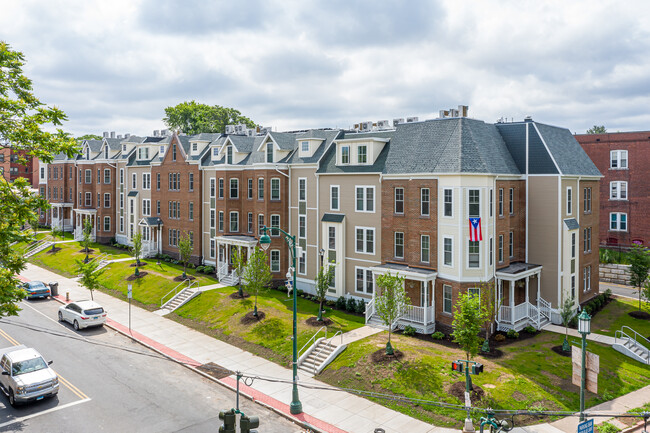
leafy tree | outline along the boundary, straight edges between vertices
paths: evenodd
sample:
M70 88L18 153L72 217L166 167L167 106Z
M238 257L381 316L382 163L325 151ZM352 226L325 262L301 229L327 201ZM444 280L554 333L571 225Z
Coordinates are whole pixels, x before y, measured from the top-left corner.
M138 231L132 238L132 244L131 251L136 260L136 263L134 275L138 276L139 274L140 259L142 252L142 234Z
M406 307L411 302L408 297L404 288L404 278L397 275L393 275L389 273L380 275L376 279L377 293L375 299L375 309L378 315L388 327L388 341L386 345L386 355L393 355L394 351L391 342L391 336L393 323L402 315Z
M20 155L22 150L27 157L34 157L45 163L51 162L54 155L62 152L71 157L76 153L76 142L58 127L68 118L59 108L46 106L32 92L32 81L22 72L25 61L24 54L14 50L6 43L0 40L0 138L0 148L10 147ZM38 224L38 210L50 208L45 198L31 193L26 179L20 178L11 183L0 175L0 316L18 315L18 303L24 298L24 292L19 286L20 281L15 277L24 269L26 260L19 251L10 247L13 242L29 243L35 239L32 230L21 230L26 223L34 227ZM53 130L52 126L57 128L54 133L43 130L44 125L49 130ZM25 164L25 158L20 156L19 160Z
M570 346L568 340L568 326L572 319L575 314L574 310L574 306L575 300L571 297L567 297L564 301L561 308L560 313L561 318L562 322L565 327L565 338L562 347L563 351L570 351Z
M193 247L192 242L188 233L184 233L180 238L178 242L179 258L183 265L183 271L182 278L185 279L187 278L186 272L186 268L192 253Z
M482 325L485 321L486 312L482 307L478 296L468 293L460 295L454 307L454 317L452 322L454 342L458 343L460 347L466 354L466 359L469 360L478 353L480 341L479 333Z
M334 275L334 263L330 263L327 267L321 266L317 275L315 279L315 283L316 295L319 301L319 308L317 320L322 321L323 320L322 316L323 304L332 279Z
M217 105L212 106L205 104L198 103L193 100L189 102L183 102L175 106L165 108L165 116L162 121L171 129L180 129L184 132L190 135L201 133L225 133L225 125L234 124L246 124L250 129L256 126L252 120L242 115L241 112L233 108L224 107Z
M94 300L93 295L93 290L98 288L100 286L99 282L99 278L104 272L104 270L96 271L99 264L97 261L85 262L81 260L75 260L77 265L77 271L80 277L79 279L79 283L86 288L90 290L91 295L91 299Z
M639 310L641 310L641 294L642 288L648 277L648 273L650 270L650 255L648 249L647 249L641 245L635 243L632 248L629 254L630 272L630 284L638 288L639 294Z
M254 316L258 317L257 302L258 294L267 289L272 280L272 276L266 253L261 249L257 247L248 259L247 263L243 270L241 277L245 282L249 291L255 293Z
M232 254L232 262L235 269L239 278L238 287L238 296L242 299L244 296L242 285L242 275L244 268L246 264L246 260L244 256L243 252L240 248L233 251Z
M602 134L607 132L605 126L603 125L597 126L599 125L594 125L594 126L586 131L587 134Z
M495 323L497 319L502 300L496 301L496 290L495 281L491 282L482 282L479 286L481 295L482 307L484 311L484 317L483 326L485 330L485 339L481 350L484 352L490 352L489 339L491 332L493 323Z
M649 305L646 306L650 306L650 284L650 280L644 284L644 287L641 292L642 297L645 299L646 304L649 304Z
M52 226L51 233L51 235L53 239L52 247L52 251L54 251L55 247L55 245L54 241L56 241L56 237L61 237L63 240L64 236L64 232L61 228L56 226Z
M84 140L102 140L102 137L98 135L94 134L87 134L85 135L75 138L80 142Z
M81 245L83 245L86 256L84 261L88 263L89 257L89 248L92 241L92 233L93 225L90 218L85 218L83 224Z

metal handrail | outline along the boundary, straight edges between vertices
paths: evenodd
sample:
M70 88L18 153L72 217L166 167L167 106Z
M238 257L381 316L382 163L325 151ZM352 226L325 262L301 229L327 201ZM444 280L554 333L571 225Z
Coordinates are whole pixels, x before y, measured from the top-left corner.
M51 242L51 241L44 239L40 241L39 241L34 245L25 250L23 254L26 255L35 254L33 253L38 252L39 248L40 248L47 244ZM46 245L45 248L47 247Z
M327 338L327 328L328 327L324 326L320 328L316 331L316 332L306 344L299 350L298 354L298 358L300 358L301 354L305 348L309 346L313 341L315 341L317 335L324 329L325 331L325 338Z
M326 348L331 348L332 346L332 342L337 335L341 335L341 345L343 344L342 331L340 330L333 335L330 339L326 340L327 341L318 351L314 356L314 360L316 360L322 351ZM313 365L313 373L316 374L316 372L317 368L315 362Z
M636 345L639 345L645 349L647 353L650 361L650 341L646 338L637 332L633 329L627 326L621 326L623 327L615 332L615 340L621 338L619 335L625 336L629 341L633 339L622 330L627 329L631 331L634 335L634 341ZM641 344L637 341L637 336L641 338L648 345L647 347Z
M174 292L174 297L176 294L176 292L178 288L182 285L186 283L188 283L188 288L191 287L191 283L190 285L191 280L187 279L188 280L184 280L181 282L166 294L161 298L161 308L165 303L164 301L167 296L171 293Z

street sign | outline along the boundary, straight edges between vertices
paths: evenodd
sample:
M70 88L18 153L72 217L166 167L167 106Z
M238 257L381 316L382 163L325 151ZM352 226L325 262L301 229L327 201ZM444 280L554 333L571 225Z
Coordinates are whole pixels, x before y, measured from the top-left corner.
M594 421L595 420L592 419L588 420L578 424L578 426L577 433L593 433L594 431Z
M132 297L132 286L130 283L128 286L128 290L127 295L128 299L131 299Z

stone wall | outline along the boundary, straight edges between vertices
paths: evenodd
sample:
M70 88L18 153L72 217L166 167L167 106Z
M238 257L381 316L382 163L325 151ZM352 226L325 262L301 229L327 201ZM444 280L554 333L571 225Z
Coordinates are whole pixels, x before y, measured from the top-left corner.
M630 280L629 265L611 264L600 264L599 269L599 278L601 282L607 282L628 285L630 284Z

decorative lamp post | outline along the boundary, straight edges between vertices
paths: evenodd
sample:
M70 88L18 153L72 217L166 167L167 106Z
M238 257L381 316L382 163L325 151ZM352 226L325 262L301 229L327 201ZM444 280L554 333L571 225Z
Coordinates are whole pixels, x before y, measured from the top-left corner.
M584 421L585 397L586 368L586 338L590 331L590 322L591 318L587 312L584 309L578 317L578 331L582 336L582 354L581 377L580 406L580 421Z
M320 261L321 267L323 267L324 259L325 249L321 248L319 251L320 258L321 262Z
M290 414L298 414L302 413L302 405L299 398L297 383L297 301L296 278L296 273L293 271L293 327L292 346L293 350L292 363L292 372L293 376L292 381L292 400L290 406ZM286 242L292 255L292 269L296 270L296 238L278 227L275 227L270 230L276 230L284 234ZM259 242L263 250L267 251L271 243L271 238L267 234L268 228L264 225Z

